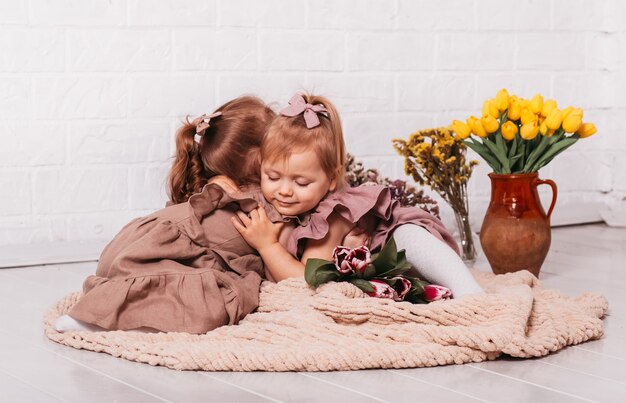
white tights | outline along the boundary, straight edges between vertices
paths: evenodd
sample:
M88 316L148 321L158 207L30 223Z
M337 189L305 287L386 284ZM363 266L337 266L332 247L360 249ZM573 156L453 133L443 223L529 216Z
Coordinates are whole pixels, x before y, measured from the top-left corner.
M54 327L58 332L63 333L69 331L108 331L108 329L105 329L98 326L94 325L75 319L68 315L63 315L56 319L54 323ZM150 328L142 327L144 328L132 329L135 331L146 333L153 333L158 331Z
M420 226L411 224L406 224L398 227L393 234L398 250L405 249L408 262L417 269L421 278L430 282L450 288L454 298L459 298L465 295L485 292L478 284L461 259L451 248Z
M99 327L73 318L68 315L63 315L56 319L54 323L54 327L58 332L63 333L69 331L100 331L105 330Z

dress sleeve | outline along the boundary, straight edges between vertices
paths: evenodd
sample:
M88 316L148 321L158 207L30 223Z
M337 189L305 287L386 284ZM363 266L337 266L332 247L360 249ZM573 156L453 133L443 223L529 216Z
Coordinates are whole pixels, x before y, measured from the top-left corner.
M306 240L311 239L318 240L324 238L328 232L328 218L333 211L337 213L345 219L360 226L368 231L372 237L371 249L375 252L380 249L398 226L405 224L415 224L423 227L458 253L458 247L452 236L440 220L431 214L417 207L402 207L397 201L392 199L390 189L384 186L376 185L362 185L357 187L342 189L331 194L319 204L315 211L310 215L308 225L296 227L292 233L287 245L287 249L293 256L300 257Z
M218 184L206 184L202 191L194 195L189 198L189 205L193 214L198 221L215 210L220 209L230 203L236 202L242 211L248 212L260 205L266 210L268 217L273 222L278 222L283 221L283 218L273 206L264 199L260 190L257 186L248 187L238 192L229 192L223 189Z

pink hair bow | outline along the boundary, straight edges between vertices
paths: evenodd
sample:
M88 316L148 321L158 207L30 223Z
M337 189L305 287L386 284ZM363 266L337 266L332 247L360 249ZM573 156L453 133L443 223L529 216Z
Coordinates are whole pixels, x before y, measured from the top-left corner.
M203 114L203 115L193 120L191 124L196 126L196 134L193 139L198 143L200 142L200 138L204 135L206 131L210 126L210 119L220 116L222 116L222 112L218 111L210 115Z
M300 94L295 94L290 100L287 107L283 108L279 113L282 115L292 117L303 113L306 125L308 129L314 128L320 124L319 118L316 114L321 113L327 116L327 109L321 104L315 104L315 105L307 103Z

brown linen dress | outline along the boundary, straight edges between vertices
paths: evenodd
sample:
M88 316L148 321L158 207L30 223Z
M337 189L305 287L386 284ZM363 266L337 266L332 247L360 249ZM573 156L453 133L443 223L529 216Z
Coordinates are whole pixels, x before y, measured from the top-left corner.
M235 324L258 307L260 286L265 270L263 262L257 252L249 246L237 231L230 220L238 209L248 212L260 205L264 207L273 222L283 221L282 217L263 197L258 188L230 194L215 185L207 185L201 192L192 196L188 202L170 206L145 217L138 218L127 224L102 252L95 274L86 279L83 286L84 295L68 314L73 318L111 330L127 330L145 327L165 332L183 332L202 334L223 325Z
M391 192L389 188L381 185L361 185L356 187L347 187L329 194L315 209L300 226L295 228L291 233L287 243L287 250L294 256L300 258L307 240L312 239L316 240L323 239L329 231L328 218L333 211L364 230L371 236L371 242L370 249L374 252L378 252L389 238L397 227L404 224L416 224L426 229L434 236L448 245L458 254L459 250L455 240L439 219L424 210L417 207L402 207L399 202L391 198Z

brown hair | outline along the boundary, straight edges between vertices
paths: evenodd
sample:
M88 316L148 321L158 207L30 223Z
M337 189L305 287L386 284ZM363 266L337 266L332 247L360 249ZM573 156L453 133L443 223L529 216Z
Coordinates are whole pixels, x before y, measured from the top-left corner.
M173 203L183 203L193 194L199 192L212 176L224 175L232 179L239 185L258 183L260 176L260 147L263 136L268 126L275 117L275 113L261 100L252 96L243 96L230 101L220 107L216 111L223 112L221 116L211 118L210 124L199 143L195 142L196 126L187 119L176 135L176 154L168 178L170 196Z
M320 160L320 164L325 173L332 179L337 179L337 188L341 188L345 184L344 175L346 159L345 146L340 118L334 105L325 97L307 94L301 94L306 103L314 105L321 104L326 108L327 113L317 113L321 124L312 128L308 129L302 113L292 117L280 115L275 118L268 128L261 147L261 158L272 161L288 158L294 151L314 150Z

